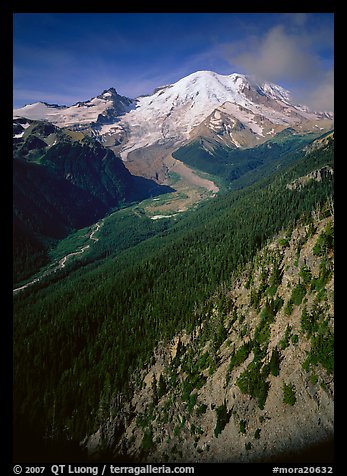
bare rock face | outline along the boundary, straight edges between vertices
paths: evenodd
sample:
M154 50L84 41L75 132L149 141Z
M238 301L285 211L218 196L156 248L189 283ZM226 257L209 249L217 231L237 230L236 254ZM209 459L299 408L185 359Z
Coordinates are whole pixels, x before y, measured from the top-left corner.
M84 442L91 454L98 454L102 440L115 457L136 461L159 462L266 462L287 454L298 454L310 446L331 440L333 436L334 411L333 356L334 311L333 306L333 214L322 214L318 209L309 220L298 225L294 230L284 231L257 254L251 263L235 276L231 286L222 288L202 307L194 311L197 324L192 333L182 332L169 342L161 342L153 354L150 365L134 376L135 390L130 400L124 403L115 416L110 415L106 422Z
M333 175L335 170L331 167L329 166L325 166L312 172L304 176L297 179L291 183L287 184L287 188L291 190L299 190L303 188L310 180L321 182L326 179L329 175Z

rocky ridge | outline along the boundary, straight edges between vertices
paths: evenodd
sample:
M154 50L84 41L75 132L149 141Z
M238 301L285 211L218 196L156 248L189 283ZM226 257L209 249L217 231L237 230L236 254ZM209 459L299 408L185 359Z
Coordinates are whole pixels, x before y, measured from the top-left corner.
M291 190L299 190L303 188L310 180L312 180L320 182L326 178L329 174L332 175L334 174L334 170L332 167L326 166L319 169L315 170L308 174L295 180L291 183L287 184L287 188Z

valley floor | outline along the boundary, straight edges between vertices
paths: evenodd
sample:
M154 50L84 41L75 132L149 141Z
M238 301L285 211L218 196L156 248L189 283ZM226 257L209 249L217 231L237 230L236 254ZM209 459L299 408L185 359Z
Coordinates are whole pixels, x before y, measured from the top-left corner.
M165 162L168 167L170 172L175 172L180 176L182 180L193 186L205 188L206 190L215 194L219 191L219 187L211 180L204 178L200 176L182 162L173 158L171 154L165 161Z
M70 262L73 257L82 255L86 251L90 248L91 245L100 239L94 236L98 232L103 224L103 220L99 221L90 227L90 231L85 235L83 235L87 240L87 244L80 245L73 251L66 254L58 260L54 260L50 265L42 270L26 283L13 289L13 295L14 295L34 284L40 282L43 278L47 277L61 269L65 267L67 262Z
M173 187L175 191L150 200L145 200L138 205L143 208L148 216L154 219L171 217L179 213L187 211L195 207L201 202L207 199L214 197L220 190L217 184L210 179L207 175L203 176L187 166L182 162L173 158L171 154L164 159L164 164L167 170L166 177L161 184Z
M219 188L212 180L200 176L180 161L175 159L170 154L165 160L165 165L168 171L167 178L162 184L174 187L175 191L152 198L144 200L134 207L129 207L130 213L135 212L139 209L145 212L146 216L154 220L164 218L170 218L195 207L202 201L213 197L219 192ZM101 220L90 227L90 231L84 234L85 228L76 233L82 233L81 237L87 237L87 242L82 244L76 244L76 247L72 249L57 260L53 260L49 266L45 267L28 281L19 285L12 290L14 295L34 284L40 282L42 279L63 268L67 262L71 263L75 257L78 258L94 244L99 239L94 236L99 230L102 225L103 221ZM70 237L66 238L69 242Z

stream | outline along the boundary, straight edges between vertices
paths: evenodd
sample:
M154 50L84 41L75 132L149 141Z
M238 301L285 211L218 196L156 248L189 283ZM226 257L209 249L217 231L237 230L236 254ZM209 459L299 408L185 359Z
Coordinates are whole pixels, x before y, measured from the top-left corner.
M71 257L83 254L86 250L90 248L91 244L90 242L82 247L77 251L69 253L62 258L55 264L51 265L53 266L42 273L42 274L24 285L13 289L13 295L14 295L32 285L40 281L44 278L57 271L65 267L66 263ZM103 220L102 220L94 225L92 230L89 236L89 240L95 243L100 239L94 236L99 230L103 224Z

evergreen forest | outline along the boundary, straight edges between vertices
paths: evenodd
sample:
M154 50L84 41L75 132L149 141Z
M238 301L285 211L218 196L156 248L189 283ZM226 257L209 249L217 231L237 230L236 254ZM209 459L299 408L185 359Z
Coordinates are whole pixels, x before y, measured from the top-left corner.
M313 209L320 207L322 214L333 197L333 176L329 175L323 181L309 180L303 188L287 187L293 181L325 166L333 167L334 145L331 138L325 146L306 153L302 149L308 138L283 143L280 136L271 155L266 155L265 146L259 146L247 163L243 158L246 152L233 152L233 161L239 160L239 168L231 173L229 165L230 158L221 157L218 170L212 172L224 179L230 189L175 219L152 220L132 206L117 210L104 219L104 224L99 233L99 240L85 256L14 296L13 314L14 368L14 439L18 458L37 457L44 449L64 447L65 462L68 447L75 448L88 435L94 432L111 407L115 413L132 394L134 375L150 361L153 350L159 341L166 341L184 329L190 333L198 323L196 309L208 300L221 285L227 285L268 241L281 231L310 216ZM206 172L210 172L202 155L198 162L191 146L178 153L177 158ZM229 418L217 407L218 421L215 431L218 435ZM274 353L270 371L276 372L276 357ZM293 396L285 387L285 398L291 403ZM38 253L36 259L46 262L47 257ZM241 361L246 357L238 354L234 356Z

